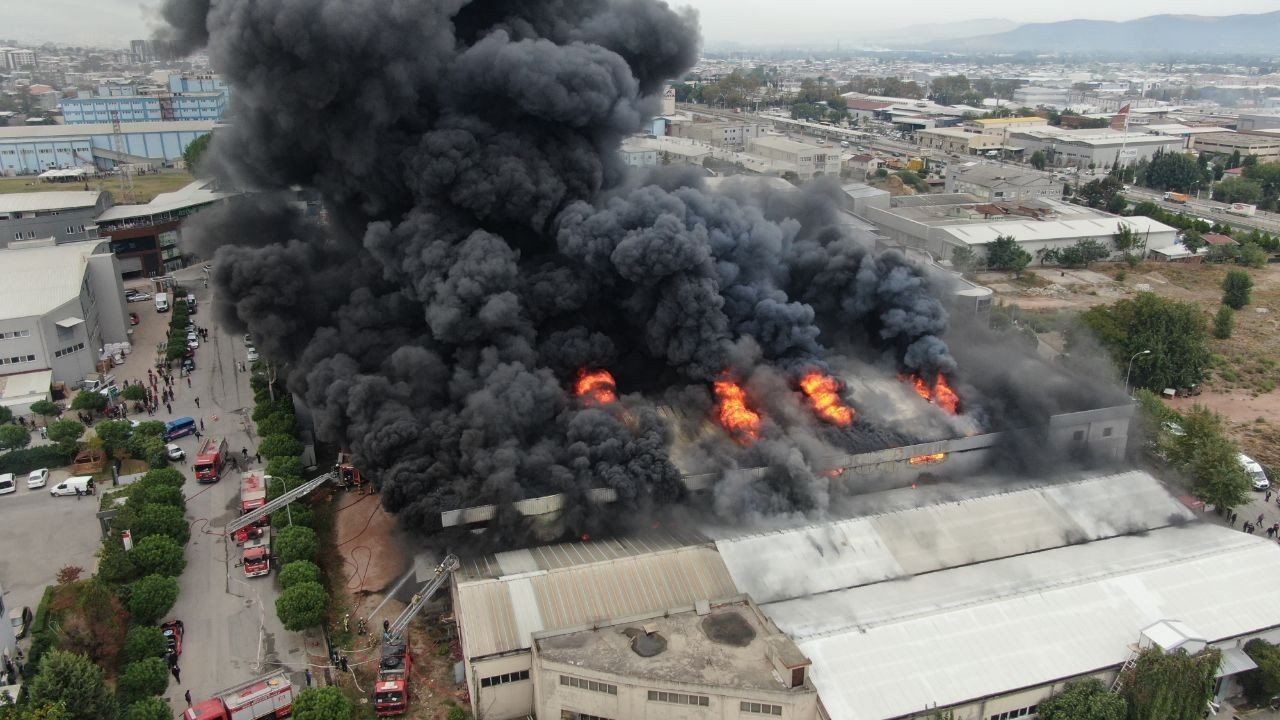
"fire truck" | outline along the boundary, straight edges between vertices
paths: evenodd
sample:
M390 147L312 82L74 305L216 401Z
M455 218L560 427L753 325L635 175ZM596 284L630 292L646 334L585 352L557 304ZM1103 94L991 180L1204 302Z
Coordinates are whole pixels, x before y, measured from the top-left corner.
M285 718L291 716L294 692L284 670L277 671L215 694L212 698L195 703L183 713L182 720L263 720L267 718Z
M379 674L374 687L373 697L375 712L380 717L401 715L407 712L410 699L410 681L413 664L412 652L408 642L407 631L410 622L450 578L452 573L460 566L460 560L454 555L449 553L435 569L434 577L420 588L404 611L393 621L387 624L382 636L383 641Z
M267 485L271 478L257 473L244 473L241 480L240 509L240 515L247 514L262 507L266 504L267 492ZM251 525L240 529L233 533L234 540L238 544L244 544L247 540L261 536L270 521L270 515L261 518Z
M246 539L243 545L242 562L246 578L265 576L269 574L271 568L270 533L267 528L262 528L261 534L257 537Z
M352 454L342 449L338 454L337 462L335 466L335 473L339 483L343 488L361 487L363 484L363 480L360 470L352 464Z
M194 468L197 481L201 483L213 483L219 480L227 459L228 445L226 439L219 439L210 437L204 441L195 459Z

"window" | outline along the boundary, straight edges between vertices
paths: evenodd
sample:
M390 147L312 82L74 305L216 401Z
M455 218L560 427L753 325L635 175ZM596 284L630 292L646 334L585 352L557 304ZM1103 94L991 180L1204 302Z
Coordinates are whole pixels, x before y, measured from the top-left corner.
M709 707L709 697L657 691L648 691L648 701Z
M18 356L0 358L0 365L8 365L32 362L35 360L35 355L20 355Z
M78 344L55 351L55 358L59 358L84 349L86 344L82 343L78 343Z
M1022 718L1036 715L1038 705L1034 705L997 714L990 716L990 720L1012 720L1016 718Z
M1110 426L1103 429L1102 434L1103 437L1111 437L1113 430Z
M618 694L616 686L606 683L588 680L571 676L560 675L560 685L597 692L614 695Z
M1084 430L1076 430L1073 434L1073 440L1078 443L1084 441Z
M612 720L609 718L562 709L560 716L562 720Z
M743 712L769 715L782 716L782 706L742 701L740 704L740 711Z
M490 687L529 679L529 670L520 671L484 678L481 681L481 687Z
M30 335L30 330L21 330L17 331L0 332L0 340L29 337Z

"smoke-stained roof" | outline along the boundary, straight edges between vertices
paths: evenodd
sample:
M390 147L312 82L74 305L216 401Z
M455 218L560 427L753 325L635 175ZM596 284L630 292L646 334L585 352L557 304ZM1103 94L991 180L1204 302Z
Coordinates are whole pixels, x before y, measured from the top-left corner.
M464 651L472 659L531 647L533 632L583 627L631 616L691 607L699 600L725 600L739 594L719 554L712 545L700 545L553 569L511 574L496 579L460 580L456 586L457 614L464 638Z
M1280 593L1280 550L1273 542L1218 526L1195 524L1114 538L932 573L899 582L885 583L766 606L765 610L814 663L810 675L830 716L850 720L878 720L906 715L925 707L941 707L1116 666L1125 660L1141 629L1161 619L1177 618L1214 642L1280 625L1280 606L1259 600Z

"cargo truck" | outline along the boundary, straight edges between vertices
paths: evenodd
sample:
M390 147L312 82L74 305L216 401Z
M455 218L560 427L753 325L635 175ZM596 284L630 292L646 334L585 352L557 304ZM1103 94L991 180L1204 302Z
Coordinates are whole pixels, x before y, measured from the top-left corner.
M1256 205L1243 203L1232 203L1226 210L1227 213L1242 216L1250 217L1255 215L1257 209Z
M1174 203L1183 204L1187 203L1189 199L1188 195L1184 193L1174 192L1170 192L1163 193L1163 200Z
M183 720L264 720L268 718L286 718L291 716L294 691L283 669L217 693L212 698L195 703L182 714Z

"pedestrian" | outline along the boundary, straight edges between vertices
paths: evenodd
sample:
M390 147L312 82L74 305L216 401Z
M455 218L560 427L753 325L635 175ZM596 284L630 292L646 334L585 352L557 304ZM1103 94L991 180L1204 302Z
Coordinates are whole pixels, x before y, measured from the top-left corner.
M78 501L80 500L82 495L82 491L81 488L77 486L75 489L75 493Z
M255 455L255 459L258 464L262 464L260 452L256 452ZM1277 525L1280 525L1280 523L1277 523Z
M340 658L340 664L342 672L348 672L348 659L344 652Z
M195 397L194 400L195 404L197 408L200 408L200 401L199 397Z
M312 684L312 675L310 671L309 667L304 668L304 674L306 685L309 688Z
M1264 514L1260 513L1255 524L1260 526L1263 522L1264 518Z
M189 388L193 387L192 386L190 377L188 376L186 381Z
M1269 502L1271 498L1272 493L1271 490L1267 490L1265 494L1265 498L1264 500L1265 502Z
M202 437L202 433L198 430L194 433L196 437L199 441Z
M190 690L188 689L184 692L184 697L188 707L192 707L192 702Z
M171 672L176 682L180 683L180 667L176 663L171 666Z
M171 405L170 403L166 402L166 407L167 413L172 414L172 410Z
M1275 532L1274 527L1270 526L1266 528L1266 533L1268 537L1268 538L1272 538Z
M203 418L200 418L199 425L200 429L203 430L205 429Z
M247 448L242 447L242 456L247 462L247 455L248 457Z

